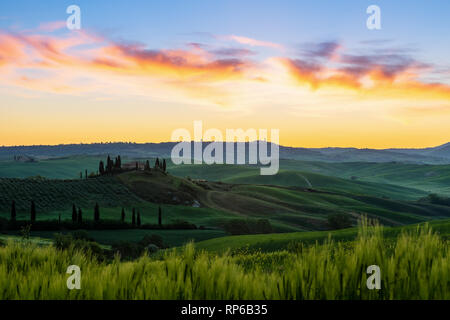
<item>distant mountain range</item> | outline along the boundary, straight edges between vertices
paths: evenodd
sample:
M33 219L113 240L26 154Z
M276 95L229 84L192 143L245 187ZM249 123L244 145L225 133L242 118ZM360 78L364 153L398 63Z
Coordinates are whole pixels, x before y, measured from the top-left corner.
M338 162L396 162L430 164L450 164L450 142L440 146L420 149L374 149L340 148L333 147L325 148L299 148L280 146L280 158L311 161ZM7 160L14 160L14 157L31 157L37 159L59 158L80 155L119 155L131 158L137 158L162 157L169 158L172 150L176 143L172 142L166 142L162 143L105 143L83 144L75 144L48 146L47 145L29 146L0 147L0 159ZM209 144L204 141L203 148ZM246 150L248 150L248 143L246 143Z

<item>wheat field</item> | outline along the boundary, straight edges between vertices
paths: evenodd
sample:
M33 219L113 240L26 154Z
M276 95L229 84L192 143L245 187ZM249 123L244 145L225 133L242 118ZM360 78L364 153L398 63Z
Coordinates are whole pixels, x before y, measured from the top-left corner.
M189 244L178 250L171 250L155 256L145 255L133 262L121 262L119 256L108 262L98 262L90 253L73 250L60 251L52 246L39 246L24 242L9 242L0 249L0 299L90 299L169 299L318 299L358 300L363 299L450 299L450 255L448 240L443 240L427 226L404 233L394 239L383 239L383 229L379 226L368 226L367 221L360 226L358 238L352 242L337 243L330 240L324 243L307 246L293 243L291 250L270 253L254 252L238 252L222 254L214 254L196 250L194 244ZM379 265L381 272L381 290L369 290L366 285L367 277L366 269L370 265ZM69 276L66 272L68 265L78 265L81 269L81 290L68 290L66 283Z

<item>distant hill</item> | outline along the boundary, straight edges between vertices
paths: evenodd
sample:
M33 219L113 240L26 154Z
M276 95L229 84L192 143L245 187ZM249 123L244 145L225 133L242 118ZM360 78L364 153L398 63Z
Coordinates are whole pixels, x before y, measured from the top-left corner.
M419 149L368 149L346 148L298 148L282 146L279 147L281 159L291 159L309 161L336 162L376 162L380 163L389 162L415 163L418 164L450 164L450 143L435 147ZM0 147L0 159L11 160L17 155L21 155L25 154L38 160L41 159L56 158L80 155L102 156L108 154L115 155L119 154L124 157L135 158L162 157L170 157L171 152L176 143L172 142L165 142L161 143L111 143L77 144L49 146L26 146ZM246 159L248 159L248 143L245 143L246 151ZM205 141L203 145L203 149L209 144ZM224 147L224 159L226 156L226 150ZM234 148L237 149L237 143Z

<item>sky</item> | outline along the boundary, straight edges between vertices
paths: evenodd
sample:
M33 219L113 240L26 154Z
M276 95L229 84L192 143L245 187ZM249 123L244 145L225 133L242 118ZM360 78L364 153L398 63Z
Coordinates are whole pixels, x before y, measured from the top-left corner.
M280 129L280 144L298 147L357 147L361 148L420 147L436 146L450 141L450 1L309 1L289 0L207 1L202 0L178 1L16 1L0 1L0 145L60 144L127 141L140 142L170 141L172 132L179 128L193 129L193 121L202 120L204 129ZM365 10L371 5L378 5L381 11L381 30L369 30L365 24L370 15ZM69 30L66 25L69 5L77 5L81 11L81 30Z

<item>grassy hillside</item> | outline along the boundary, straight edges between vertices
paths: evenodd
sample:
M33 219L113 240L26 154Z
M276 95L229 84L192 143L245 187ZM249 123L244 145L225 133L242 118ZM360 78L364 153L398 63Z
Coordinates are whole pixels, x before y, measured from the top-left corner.
M315 187L336 187L342 185L351 192L355 190L359 192L367 192L373 195L379 195L383 192L394 197L402 197L403 192L406 197L419 197L425 193L438 193L450 196L450 165L426 165L397 163L393 162L385 163L356 162L338 163L303 161L295 160L280 160L280 173L286 172L294 175L290 177L271 176L256 178L259 174L259 169L255 167L245 166L217 165L210 166L204 165L186 165L169 167L170 172L174 175L216 181L253 183L255 178L264 180L270 184L309 186L309 182ZM342 178L338 180L328 179L332 177ZM406 187L406 189L395 188L399 186ZM379 184L388 185L383 187ZM313 178L318 181L314 183Z
M428 193L422 190L385 183L379 183L360 181L354 181L349 178L348 179L302 171L289 170L281 169L277 175L271 176L261 176L258 168L247 166L233 166L225 165L201 166L192 165L171 168L169 169L172 174L179 176L187 176L198 179L205 179L215 181L221 181L231 183L259 184L285 186L292 186L322 190L345 192L355 194L362 194L383 197L407 200L414 200L425 196Z
M281 171L296 171L299 175L312 174L319 174L324 176L341 178L347 182L360 182L360 185L347 185L350 189L355 188L367 192L371 192L378 186L371 184L365 185L365 182L370 182L407 187L408 189L387 190L386 192L397 197L404 191L407 197L419 196L423 193L438 193L450 195L450 165L440 165L412 164L396 162L379 163L369 162L353 162L337 163L313 161L306 161L281 159L280 164ZM38 175L52 179L74 179L79 178L79 173L86 169L90 172L96 172L98 168L98 162L105 156L74 156L70 157L43 160L33 163L26 163L4 160L0 161L0 177L15 178L25 178ZM251 177L259 172L258 168L247 166L217 165L212 166L202 165L189 165L175 166L168 161L169 172L177 176L228 182L250 181ZM271 184L291 185L295 184L301 186L310 185L301 176L290 181L285 178L276 178ZM132 159L123 158L123 162L132 161ZM357 181L351 181L352 176Z
M444 194L450 196L450 165L426 165L398 163L393 162L385 163L365 163L363 162L339 163L312 162L289 160L283 160L281 167L287 170L298 170L321 174L329 176L334 176L349 179L353 177L361 181L367 181L388 184L393 184L422 190L428 193L434 192Z
M131 208L135 208L140 212L143 223L157 223L158 206L163 206L163 223L169 223L179 219L201 226L218 228L231 219L263 218L269 220L276 232L285 232L329 229L326 218L332 213L348 213L354 222L363 214L376 218L383 224L394 226L450 217L450 207L420 202L388 199L387 196L380 197L369 195L373 193L400 192L414 194L415 190L385 186L380 192L374 184L356 182L313 174L295 174L291 172L281 172L278 176L267 178L263 176L247 175L250 184L235 184L185 179L153 170L149 172L142 171L125 173L112 177L103 177L84 180L0 179L0 216L8 217L12 199L16 200L19 219L28 219L31 199L36 202L39 220L57 219L60 213L63 220L70 220L73 203L83 209L85 219L90 220L93 216L93 207L97 201L100 206L102 219L119 220L122 207L126 209L126 221L131 220ZM262 185L257 183L276 182L290 186ZM297 186L302 182L307 185L306 180L314 186L323 187ZM239 178L230 179L238 182L244 177L242 173Z
M195 245L198 250L206 250L212 252L224 252L228 250L234 251L239 250L249 251L260 250L267 252L271 252L285 249L294 248L300 244L308 244L321 243L325 241L329 238L335 241L352 241L356 239L358 235L358 228L351 228L342 230L330 231L301 232L277 234L232 236L224 237L198 242ZM439 221L434 221L426 223L444 239L450 239L450 219ZM419 225L408 225L410 226L393 227L389 228L385 227L383 231L384 237L388 239L397 237L403 232L416 230Z
M84 177L85 169L89 172L97 172L99 163L100 160L104 160L105 156L72 156L72 157L38 160L40 161L29 163L19 162L7 160L0 160L0 178L25 178L37 176L41 176L50 179L78 179L81 171Z
M82 207L93 207L97 201L102 207L128 206L143 201L133 193L124 185L120 181L113 177L100 177L95 179L61 180L50 180L38 178L28 179L0 178L0 213L9 213L11 208L11 201L15 200L19 216L29 212L31 199L35 201L38 212L44 213L59 210L66 210L72 207L72 204Z

